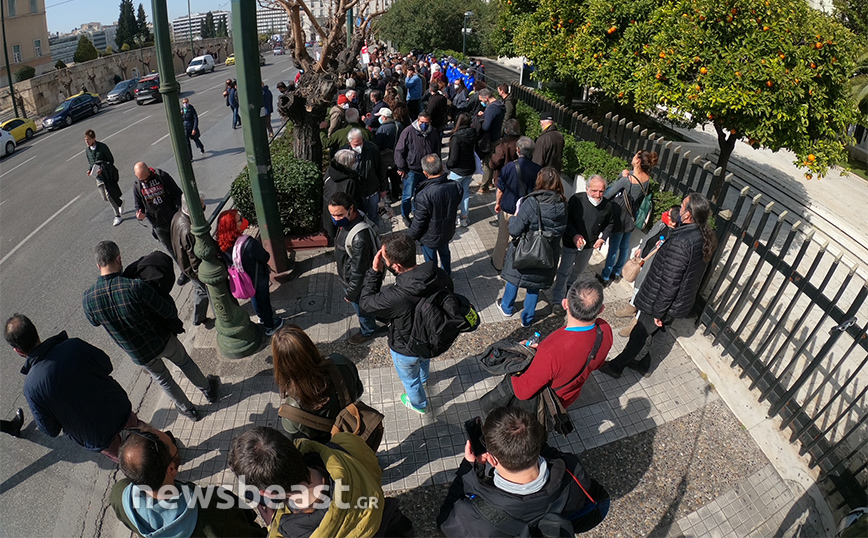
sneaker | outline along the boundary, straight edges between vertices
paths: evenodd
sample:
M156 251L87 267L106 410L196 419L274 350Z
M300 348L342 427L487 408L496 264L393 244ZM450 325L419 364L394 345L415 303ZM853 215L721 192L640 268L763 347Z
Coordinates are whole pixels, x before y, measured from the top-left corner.
M265 332L266 336L273 336L277 331L283 327L285 322L283 318L277 318L278 320L277 324L272 328L270 329L266 327Z
M201 154L205 154L205 150L203 146L201 149L200 147L200 152Z
M464 228L468 228L469 224L469 219L466 217L459 217L459 223L460 227Z
M185 416L194 422L198 422L202 417L198 411L195 407L190 407L192 408L186 409L178 408L178 413Z
M636 307L628 303L622 308L614 311L614 315L621 318L634 317L637 311Z
M220 378L215 375L208 375L207 379L209 383L209 388L204 394L208 402L212 404L218 402L220 398L219 394L220 384Z
M409 409L423 415L429 413L427 408L420 409L413 406L408 397L406 393L400 395L400 400L403 405Z
M22 408L18 408L16 412L15 416L9 423L9 429L8 433L14 437L20 437L20 433L24 422L24 416Z
M114 226L119 226L122 222L122 218L119 216L115 216L112 224Z
M503 316L507 317L511 317L515 314L513 313L507 313L503 308L501 299L496 299L496 304L499 310Z
M124 203L126 203L122 200L118 210L120 214L123 214L124 210Z
M633 329L637 323L637 319L633 318L629 324L621 329L618 334L625 338L629 337Z
M529 327L532 325L533 321L527 322L525 322L522 318L521 323L522 327Z
M178 278L176 282L177 286L182 286L189 282L190 281L189 277L185 274L181 273Z
M359 345L363 345L369 342L375 338L375 334L367 335L367 336L362 334L361 331L357 331L348 338L348 342L352 345L358 346Z

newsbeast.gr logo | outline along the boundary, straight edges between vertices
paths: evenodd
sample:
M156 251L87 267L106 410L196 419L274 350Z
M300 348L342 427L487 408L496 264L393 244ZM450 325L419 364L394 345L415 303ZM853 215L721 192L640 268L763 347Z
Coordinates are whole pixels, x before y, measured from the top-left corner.
M303 485L295 485L288 491L280 485L272 485L265 489L265 495L261 494L258 488L245 482L244 476L238 476L238 496L233 494L231 485L218 487L198 487L188 484L162 486L157 492L156 498L150 494L154 491L150 487L143 485L134 487L142 493L131 495L132 506L136 509L153 509L156 505L165 510L173 510L184 503L189 510L196 507L207 508L213 506L219 509L244 508L259 504L275 510L285 505L292 510L307 508L326 509L333 505L342 510L355 509L359 510L378 509L380 500L377 496L359 496L354 498L350 493L351 488L338 479L333 481L333 487L329 484L310 488ZM334 489L334 496L329 494Z

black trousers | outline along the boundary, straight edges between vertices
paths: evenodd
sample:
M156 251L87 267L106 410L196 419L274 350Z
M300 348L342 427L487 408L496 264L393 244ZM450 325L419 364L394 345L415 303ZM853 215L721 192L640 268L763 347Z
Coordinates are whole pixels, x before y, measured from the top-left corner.
M615 371L619 373L623 371L628 365L634 362L638 362L638 369L645 371L650 369L651 363L650 346L653 346L654 337L664 331L664 328L658 327L655 323L654 319L651 315L640 312L638 320L636 324L631 331L628 342L625 347L619 355L609 362L610 367ZM648 352L644 354L641 358L637 359L647 344L649 345Z

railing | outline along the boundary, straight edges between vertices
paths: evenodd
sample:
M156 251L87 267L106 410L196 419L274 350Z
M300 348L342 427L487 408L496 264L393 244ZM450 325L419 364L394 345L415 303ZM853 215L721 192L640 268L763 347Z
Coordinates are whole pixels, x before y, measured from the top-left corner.
M773 200L751 187L733 188L733 173L721 178L722 170L710 161L657 134L609 113L600 124L523 86L512 83L512 94L537 110L550 112L563 131L592 142L614 155L628 160L640 149L657 151L659 158L655 176L662 189L684 195L695 191L707 195L720 190L713 207L719 246L705 276L696 307L698 321L731 358L731 367L741 369L740 376L749 378L760 402L768 400L768 416L779 418L781 430L789 428L791 442L800 444L800 454L810 454L810 467L820 467L819 484L836 514L865 504L868 484L868 415L865 396L868 391L868 302L868 284L842 255L830 255L827 242L820 243L804 223L795 220Z

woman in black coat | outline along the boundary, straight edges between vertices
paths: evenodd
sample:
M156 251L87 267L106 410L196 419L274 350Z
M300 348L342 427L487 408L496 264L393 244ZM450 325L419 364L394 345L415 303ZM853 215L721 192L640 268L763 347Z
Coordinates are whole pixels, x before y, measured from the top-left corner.
M685 197L680 208L680 223L668 236L658 251L634 301L639 313L638 321L631 331L629 340L623 351L614 359L605 363L599 370L612 377L619 378L625 367L631 367L643 375L647 374L651 366L650 349L636 361L645 346L648 335L652 336L651 347L655 336L675 319L688 317L693 306L703 276L717 246L717 240L708 222L711 211L710 203L703 195L695 192Z
M560 257L561 240L566 228L567 220L567 208L563 193L563 188L559 174L553 167L544 167L538 174L534 191L522 198L516 215L509 220L509 233L514 239L531 230L537 230L539 221L538 214L542 216L543 231L551 232L550 242L554 253L554 265L547 269L516 269L513 264L515 252L515 240L509 244L501 276L506 282L502 300L498 300L498 306L504 316L511 317L514 312L514 304L519 287L527 290L521 316L522 326L527 327L533 323L539 292L552 286L557 270L557 261Z
M476 163L474 149L477 139L477 132L471 125L470 115L466 113L460 113L457 118L453 132L450 139L450 149L446 167L450 170L448 179L458 181L462 188L463 193L461 202L459 206L459 225L466 228L469 224L468 218L469 214L469 189L473 174L476 169Z

